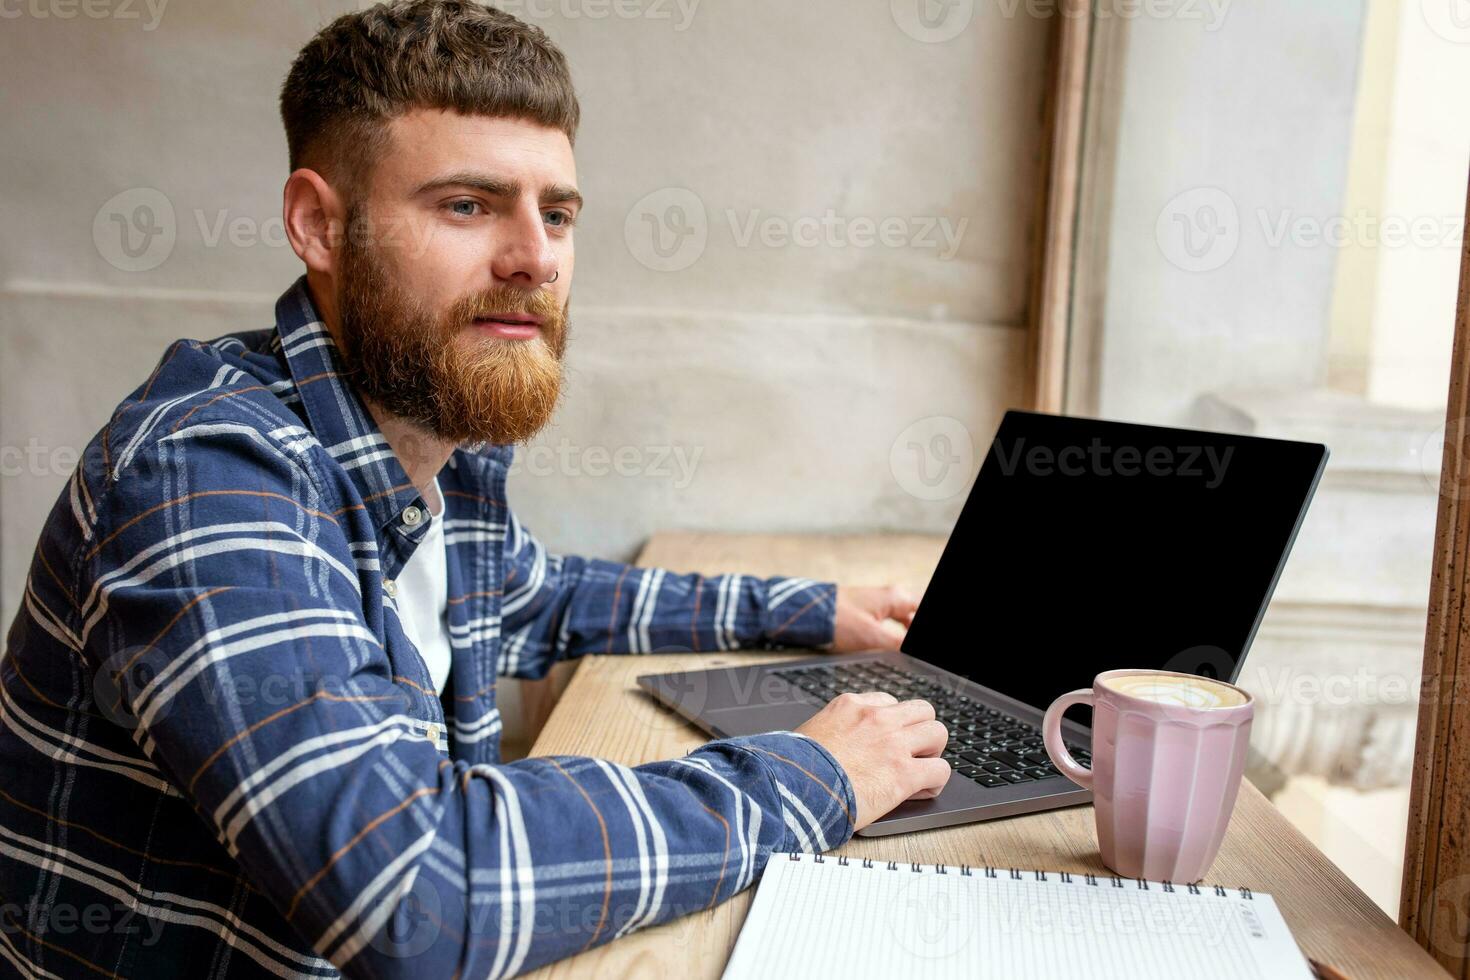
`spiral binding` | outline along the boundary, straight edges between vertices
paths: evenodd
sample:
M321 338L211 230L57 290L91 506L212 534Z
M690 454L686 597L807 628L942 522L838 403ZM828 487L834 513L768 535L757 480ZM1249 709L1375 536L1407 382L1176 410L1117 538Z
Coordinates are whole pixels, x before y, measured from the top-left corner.
M1009 880L1055 881L1062 884L1078 884L1083 887L1106 887L1120 889L1132 888L1147 891L1157 889L1166 893L1178 893L1181 888L1168 881L1155 881L1085 873L1080 876L1066 872L1049 873L1044 871L961 864L956 869L944 864L934 864L932 872L925 871L930 866L916 862L903 862L908 866L903 869L911 873L931 873L943 875L957 872L960 876L974 877L979 870L985 878L998 879L1004 873ZM1255 900L1251 888L1226 889L1223 885L1205 885L1189 884L1181 887L1190 895L1212 894L1216 897L1229 897L1235 892L1243 900ZM900 861L882 861L882 870L900 871ZM869 869L879 867L872 858L862 858L860 866ZM825 854L809 855L814 863L823 864L830 860ZM787 852L788 861L799 863L803 857L802 853ZM852 859L839 855L835 862L842 867L852 864Z

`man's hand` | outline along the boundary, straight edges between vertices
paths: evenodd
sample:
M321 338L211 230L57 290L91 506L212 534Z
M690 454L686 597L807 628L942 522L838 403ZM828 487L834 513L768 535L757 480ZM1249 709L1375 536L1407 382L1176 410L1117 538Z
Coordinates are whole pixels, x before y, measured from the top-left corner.
M897 650L917 608L917 602L907 591L895 586L871 587L839 587L837 591L834 639L831 649L834 654L878 649Z
M933 706L922 700L899 701L883 692L841 693L796 730L816 740L834 756L852 783L857 801L856 830L863 828L908 799L923 799L937 796L950 777L951 765L940 756L948 738L947 728L935 718Z

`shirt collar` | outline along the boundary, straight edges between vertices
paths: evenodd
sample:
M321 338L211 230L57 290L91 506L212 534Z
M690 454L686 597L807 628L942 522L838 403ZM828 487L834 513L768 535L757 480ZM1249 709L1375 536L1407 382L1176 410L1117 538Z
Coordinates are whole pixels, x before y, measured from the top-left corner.
M304 274L276 302L276 340L305 411L311 432L350 476L375 526L382 532L391 524L403 525L403 511L411 505L424 508L424 502L359 396L347 381L345 364L311 297Z
M410 539L418 535L403 526L403 511L412 504L427 512L427 503L413 487L408 476L361 399L346 380L346 368L340 352L320 316L310 294L306 276L302 275L276 302L276 341L303 405L312 433L349 474L380 533L393 523ZM485 443L456 449L449 466L481 473L486 463L508 471L514 456L514 445Z

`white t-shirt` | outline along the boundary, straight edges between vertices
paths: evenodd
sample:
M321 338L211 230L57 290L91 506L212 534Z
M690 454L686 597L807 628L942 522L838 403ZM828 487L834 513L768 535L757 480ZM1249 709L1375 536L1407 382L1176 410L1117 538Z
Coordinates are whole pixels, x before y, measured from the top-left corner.
M430 514L428 530L396 580L396 602L402 627L427 664L436 692L442 694L449 677L451 661L451 647L447 613L447 558L443 519L444 503L436 478L425 495Z

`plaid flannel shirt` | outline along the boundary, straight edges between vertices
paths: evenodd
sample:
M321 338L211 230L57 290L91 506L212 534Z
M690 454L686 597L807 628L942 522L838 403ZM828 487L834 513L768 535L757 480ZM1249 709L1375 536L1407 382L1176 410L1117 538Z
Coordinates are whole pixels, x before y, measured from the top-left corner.
M631 767L591 758L547 757L500 763L496 678L544 676L554 661L579 655L824 644L832 640L835 586L803 579L686 575L548 553L506 506L510 446L457 450L441 474L453 667L442 699L401 627L392 582L426 531L424 503L350 386L302 277L277 302L275 328L171 345L148 381L126 399L90 445L43 527L0 670L0 971L27 977L505 977L728 898L758 877L772 850L827 850L850 837L856 800L844 772L818 743L790 732L713 741L679 759Z

